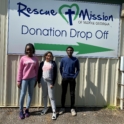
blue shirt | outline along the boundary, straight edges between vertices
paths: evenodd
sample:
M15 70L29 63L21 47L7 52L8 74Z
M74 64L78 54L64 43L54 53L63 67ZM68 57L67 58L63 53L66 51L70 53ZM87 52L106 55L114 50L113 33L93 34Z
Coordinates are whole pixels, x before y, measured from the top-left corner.
M61 59L60 68L60 72L62 76L62 78L76 78L78 74L80 69L79 68L79 62L77 58L75 57L71 57L70 59L67 55L67 57L65 57Z

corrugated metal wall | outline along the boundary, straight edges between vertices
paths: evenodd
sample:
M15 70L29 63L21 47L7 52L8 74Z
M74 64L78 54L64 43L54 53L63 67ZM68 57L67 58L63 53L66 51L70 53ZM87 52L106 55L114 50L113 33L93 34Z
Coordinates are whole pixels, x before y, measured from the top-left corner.
M103 59L83 58L79 58L81 70L80 73L77 79L76 94L76 106L104 106L109 104L112 105L117 105L117 94L118 84L120 77L118 69L119 67L119 60L117 59ZM21 56L17 56L13 55L7 56L6 50L7 44L7 0L0 0L0 55L0 106L5 107L10 106L14 107L18 107L19 105L19 90L16 85L16 80L17 68L20 57ZM43 104L42 97L42 91L37 86L37 88L35 88L34 98L33 96L32 106L36 106L35 107L44 105ZM56 98L57 106L60 106L61 92L61 77L59 73L58 72L58 76L57 81L55 86L56 94ZM69 105L70 102L69 91L67 95L66 105ZM58 67L59 67L61 58L57 57L55 59L57 63ZM121 45L122 52L121 55L123 52L124 44ZM122 24L122 32L124 29L124 24ZM39 57L39 60L42 60L42 57ZM123 40L123 36L122 34L122 38Z
M6 90L8 90L6 86L6 81L7 83L6 78L7 80L6 75L7 60L6 49L6 43L7 31L6 33L7 29L7 0L3 1L5 0L0 0L0 55L1 53L0 58L0 106L5 106L6 104Z

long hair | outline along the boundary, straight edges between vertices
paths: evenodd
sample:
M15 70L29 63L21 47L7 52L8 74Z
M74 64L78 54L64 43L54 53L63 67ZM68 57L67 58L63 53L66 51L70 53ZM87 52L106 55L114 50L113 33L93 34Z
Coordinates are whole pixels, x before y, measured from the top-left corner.
M44 60L45 60L47 55L50 54L52 55L52 61L54 57L52 52L49 51L45 53L44 56Z

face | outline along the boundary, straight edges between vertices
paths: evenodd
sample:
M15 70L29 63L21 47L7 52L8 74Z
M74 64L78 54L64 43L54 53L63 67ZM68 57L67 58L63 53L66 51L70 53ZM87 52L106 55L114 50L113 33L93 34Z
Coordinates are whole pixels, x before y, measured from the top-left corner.
M49 61L53 60L52 59L52 57L51 53L48 53L46 56L46 60Z
M27 46L26 49L26 53L28 56L32 56L33 54L33 50L31 46Z
M74 51L70 48L68 48L67 51L66 51L68 56L72 56L73 52Z

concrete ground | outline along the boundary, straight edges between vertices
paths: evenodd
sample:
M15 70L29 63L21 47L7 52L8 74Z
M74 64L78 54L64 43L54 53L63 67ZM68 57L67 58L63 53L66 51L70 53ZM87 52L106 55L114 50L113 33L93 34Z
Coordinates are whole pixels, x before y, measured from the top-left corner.
M46 115L42 116L40 114L40 110L43 108L32 108L30 109L31 115L29 118L25 118L24 120L20 120L18 116L18 112L19 112L18 108L0 108L0 124L34 124L124 124L124 111L118 110L119 109L114 110L110 109L96 108L76 108L77 114L77 116L73 117L71 116L70 109L68 108L66 109L66 113L62 114L64 115L59 115L57 118L57 120L52 120L51 117L52 116L51 109L49 109L49 111Z

